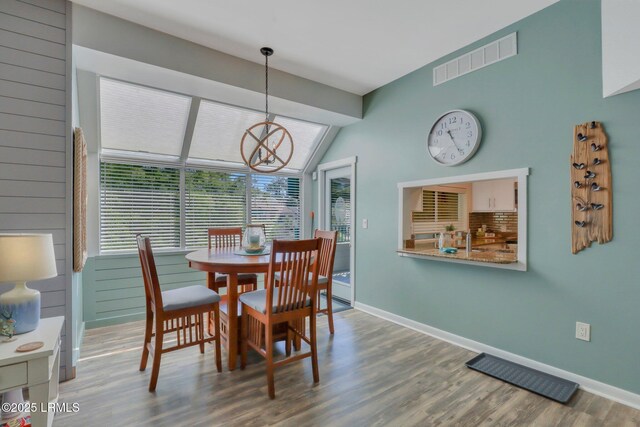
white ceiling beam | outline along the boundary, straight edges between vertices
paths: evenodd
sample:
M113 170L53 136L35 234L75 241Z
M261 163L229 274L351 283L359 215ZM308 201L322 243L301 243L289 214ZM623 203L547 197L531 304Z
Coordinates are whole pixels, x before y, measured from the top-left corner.
M101 52L213 81L225 85L240 88L258 94L263 94L263 81L264 69L263 65L220 52L192 42L78 5L73 6L73 44ZM346 116L356 120L362 118L362 97L358 95L275 69L271 69L270 74L273 97ZM256 60L260 56L256 46Z

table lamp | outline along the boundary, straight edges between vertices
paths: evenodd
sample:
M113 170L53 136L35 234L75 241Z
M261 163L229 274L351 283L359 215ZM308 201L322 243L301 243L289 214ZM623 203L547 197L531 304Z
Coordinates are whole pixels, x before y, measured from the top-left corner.
M48 234L0 234L0 283L9 282L15 282L15 287L11 290L0 295L0 314L5 318L9 317L15 320L15 334L21 334L35 330L39 324L41 301L40 292L27 287L26 282L45 279L57 276L57 272L52 235Z

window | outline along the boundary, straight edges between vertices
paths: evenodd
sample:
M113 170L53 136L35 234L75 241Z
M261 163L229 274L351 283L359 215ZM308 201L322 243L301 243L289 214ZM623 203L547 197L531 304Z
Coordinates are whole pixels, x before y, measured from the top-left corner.
M293 153L290 161L287 166L288 169L301 170L305 167L306 163L311 156L315 148L324 135L328 126L287 118L282 116L276 116L273 121L283 126L290 132L294 145Z
M186 246L190 247L207 246L207 229L213 227L243 227L246 223L246 175L221 172L186 169L185 175L185 224Z
M191 101L190 97L113 80L100 78L100 105L101 145L103 149L130 152L138 152L169 156L178 158L181 153Z
M100 78L100 141L101 145L100 182L100 251L106 253L114 251L132 251L136 249L135 234L143 233L151 237L155 248L175 249L207 246L207 228L217 227L243 226L248 222L266 224L267 239L297 239L301 237L300 177L284 175L302 171L327 131L329 126L273 115L275 121L286 127L291 134L295 147L290 164L277 175L257 175L244 165L240 151L240 141L247 128L266 119L262 112L206 100L192 105L193 97L106 78ZM196 113L195 121L189 121L190 114Z
M106 162L102 162L100 178L100 250L104 253L115 251L132 251L136 249L135 234L142 233L150 236L156 249L172 249L202 247L207 246L207 229L211 227L244 227L249 217L252 223L265 224L267 239L300 239L300 178L294 177L263 175L253 175L206 170L169 168ZM184 218L184 236L181 236L181 224ZM180 173L184 173L184 185L181 185ZM180 202L184 193L184 206L181 211ZM246 186L251 185L249 193Z
M466 196L458 192L454 192L430 190L424 189L422 193L421 211L412 211L412 223L413 233L430 233L443 231L446 225L452 224L459 230L463 225L461 210L463 205L462 199Z
M180 174L178 169L124 164L106 163L102 162L100 176L101 189L100 194L100 251L132 250L136 248L135 234L142 233L149 235L152 239L155 248L174 248L180 246Z
M202 101L200 107L194 130L189 157L195 159L202 159L235 163L239 165L243 164L239 145L242 137L247 128L265 119L265 114L213 102Z
M100 130L102 153L107 158L149 160L164 162L188 162L192 166L246 168L240 152L240 142L246 130L253 125L266 119L262 112L202 99L197 108L195 124L192 132L186 132L193 98L189 96L106 78L100 78ZM286 167L287 171L302 171L326 133L329 126L275 115L273 120L282 125L290 132L295 147L290 161Z
M252 186L251 191L251 223L265 224L267 240L278 239L300 239L300 179L280 176L262 175L251 175Z
M337 231L337 243L350 242L351 209L350 200L350 178L336 178L331 180L331 185L330 192L332 213L331 216L331 230Z

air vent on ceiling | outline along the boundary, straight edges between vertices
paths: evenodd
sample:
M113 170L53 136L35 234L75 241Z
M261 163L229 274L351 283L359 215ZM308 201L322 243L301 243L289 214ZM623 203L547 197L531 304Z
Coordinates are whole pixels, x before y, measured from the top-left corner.
M471 52L462 55L433 69L433 85L436 86L450 80L507 58L517 55L517 32L490 43Z

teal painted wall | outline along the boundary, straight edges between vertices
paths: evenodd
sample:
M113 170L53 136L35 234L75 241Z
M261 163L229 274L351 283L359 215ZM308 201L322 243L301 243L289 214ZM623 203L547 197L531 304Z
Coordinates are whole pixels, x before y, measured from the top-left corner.
M640 244L638 183L640 179L640 90L602 100L601 73L600 2L595 0L564 0L462 50L414 72L365 96L365 119L341 130L322 162L357 155L357 188L356 301L474 340L640 394L640 370L637 363L640 352L640 264L637 260ZM398 257L395 253L397 242L397 182L457 175L530 166L528 202L529 272L519 272ZM614 241L603 246L597 244L576 256L571 254L569 159L573 125L592 120L602 120L610 138L614 192ZM425 142L428 130L440 113L457 108L470 109L481 118L484 133L481 148L469 163L450 168L438 166L426 156ZM432 67L513 31L518 31L519 55L433 88ZM575 340L575 321L592 323L592 342ZM360 228L361 219L369 218L369 230Z
M84 318L87 329L143 319L145 310L144 288L138 254L126 255L90 257L87 261L83 274L83 294ZM183 254L154 254L160 283L163 291L196 284L204 285L206 280L204 273L189 268Z

